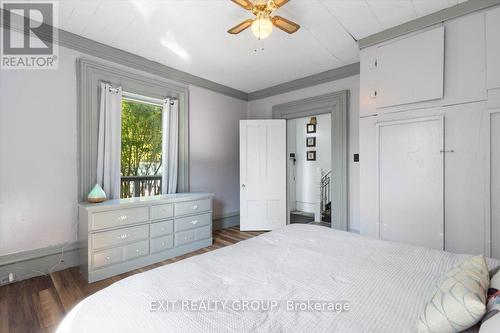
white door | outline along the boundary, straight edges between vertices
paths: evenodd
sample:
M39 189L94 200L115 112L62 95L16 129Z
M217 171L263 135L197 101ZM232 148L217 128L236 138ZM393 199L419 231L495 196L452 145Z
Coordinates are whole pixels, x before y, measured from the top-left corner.
M260 230L271 230L286 226L286 120L241 120L240 125L240 227L241 231Z
M444 246L443 228L444 224L444 190L443 173L444 161L443 154L443 117L430 117L401 121L383 122L378 124L378 150L379 220L379 234L381 239L413 244L442 250Z

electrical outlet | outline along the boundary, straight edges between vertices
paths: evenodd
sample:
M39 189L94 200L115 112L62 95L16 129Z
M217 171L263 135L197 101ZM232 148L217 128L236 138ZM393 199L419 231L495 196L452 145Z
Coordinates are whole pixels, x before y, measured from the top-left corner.
M8 283L10 283L9 279L9 275L4 276L0 277L0 285L10 284Z
M14 273L10 272L8 275L0 277L0 286L3 285L9 284L15 282L15 277Z

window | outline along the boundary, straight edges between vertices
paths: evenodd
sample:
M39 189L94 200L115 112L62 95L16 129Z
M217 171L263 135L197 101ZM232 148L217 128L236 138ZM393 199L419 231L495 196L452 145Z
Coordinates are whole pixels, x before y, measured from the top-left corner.
M96 183L98 170L97 166L99 129L100 87L102 82L108 82L114 87L122 87L125 100L159 107L164 102L160 99L168 96L177 100L178 104L178 157L177 192L189 192L189 147L188 96L189 90L187 85L150 75L143 75L136 71L125 70L121 67L111 66L85 59L78 59L77 72L78 91L79 139L78 199L85 202L89 193ZM117 192L121 192L121 182ZM160 169L157 174L161 174ZM149 190L143 192L153 192Z
M131 99L124 97L122 101L121 140L121 180L120 197L125 198L156 195L161 194L162 170L162 105L148 102L143 102L136 99Z

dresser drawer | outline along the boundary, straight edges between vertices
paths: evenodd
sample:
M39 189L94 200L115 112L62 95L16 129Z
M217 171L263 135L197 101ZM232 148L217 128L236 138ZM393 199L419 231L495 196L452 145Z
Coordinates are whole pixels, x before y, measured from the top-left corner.
M150 237L156 237L165 235L173 233L173 227L174 221L170 220L171 221L165 221L153 223L150 226Z
M150 216L151 220L155 220L171 218L174 216L174 205L172 204L164 204L162 205L156 205L151 207L150 210Z
M121 261L122 261L122 249L120 248L112 248L114 249L110 249L94 253L93 252L92 258L93 262L92 265L94 269L100 268L109 265L117 263Z
M103 232L92 234L92 248L96 250L107 247L110 247L127 243L133 242L144 239L149 238L149 229L148 225L142 225L138 226Z
M149 240L139 242L130 244L123 247L123 256L124 260L128 260L147 255L149 254Z
M205 200L200 200L187 202L175 203L175 216L180 216L185 215L194 214L211 210L211 200L209 199L203 199Z
M210 214L206 214L175 219L175 230L176 232L203 226L210 225L211 219L211 214L209 213Z
M175 245L176 247L182 245L193 242L194 240L194 232L193 230L189 230L189 231L180 232L175 234L175 239L174 237Z
M160 252L165 250L170 249L173 247L173 235L169 235L161 237L152 239L151 238L150 245L150 252L153 253Z
M148 207L140 207L138 208L122 209L120 210L96 213L92 215L92 230L101 229L131 224L148 221L149 215Z
M195 241L201 240L204 239L211 237L211 226L204 226L206 227L199 228L194 230L195 234Z

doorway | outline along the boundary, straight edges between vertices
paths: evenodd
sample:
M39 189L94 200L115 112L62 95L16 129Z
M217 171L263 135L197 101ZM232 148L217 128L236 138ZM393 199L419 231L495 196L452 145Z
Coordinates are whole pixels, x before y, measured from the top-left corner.
M290 224L299 223L315 223L331 227L331 199L330 195L331 189L331 139L331 113L325 113L314 116L291 119L287 120L287 155L288 159L287 168L287 199L289 210L289 215L288 219Z
M330 153L330 170L326 162L322 172L322 167L316 163L305 164L304 168L314 169L312 184L313 192L320 197L312 203L317 205L313 214L313 223L322 223L321 208L321 202L320 198L324 194L326 202L323 211L327 213L326 204L329 203L330 227L346 231L348 226L347 199L347 119L349 91L345 90L338 92L322 95L273 106L273 119L287 119L287 158L288 162L286 167L287 179L287 223L291 224L291 219L307 221L311 219L311 213L306 211L309 216L301 214L305 206L296 199L307 197L307 189L297 186L297 167L295 167L295 184L292 183L294 177L293 172L294 168L289 165L299 161L299 145L295 147L296 152L292 151L293 145L288 146L288 142L298 142L298 137L294 141L291 137L293 132L292 127L296 127L295 136L299 126L305 133L305 137L313 137L314 134L318 135L318 117L328 114L330 122L330 143L329 147ZM319 154L314 148L320 147L308 147L304 138L304 142L300 144L300 158L306 162L318 162ZM316 133L311 132L313 129L311 125L312 117L316 117ZM326 175L328 179L328 185L322 186L321 182ZM323 152L322 158L329 155ZM318 187L314 191L314 183ZM306 133L309 127L311 133ZM324 186L324 193L320 191Z

